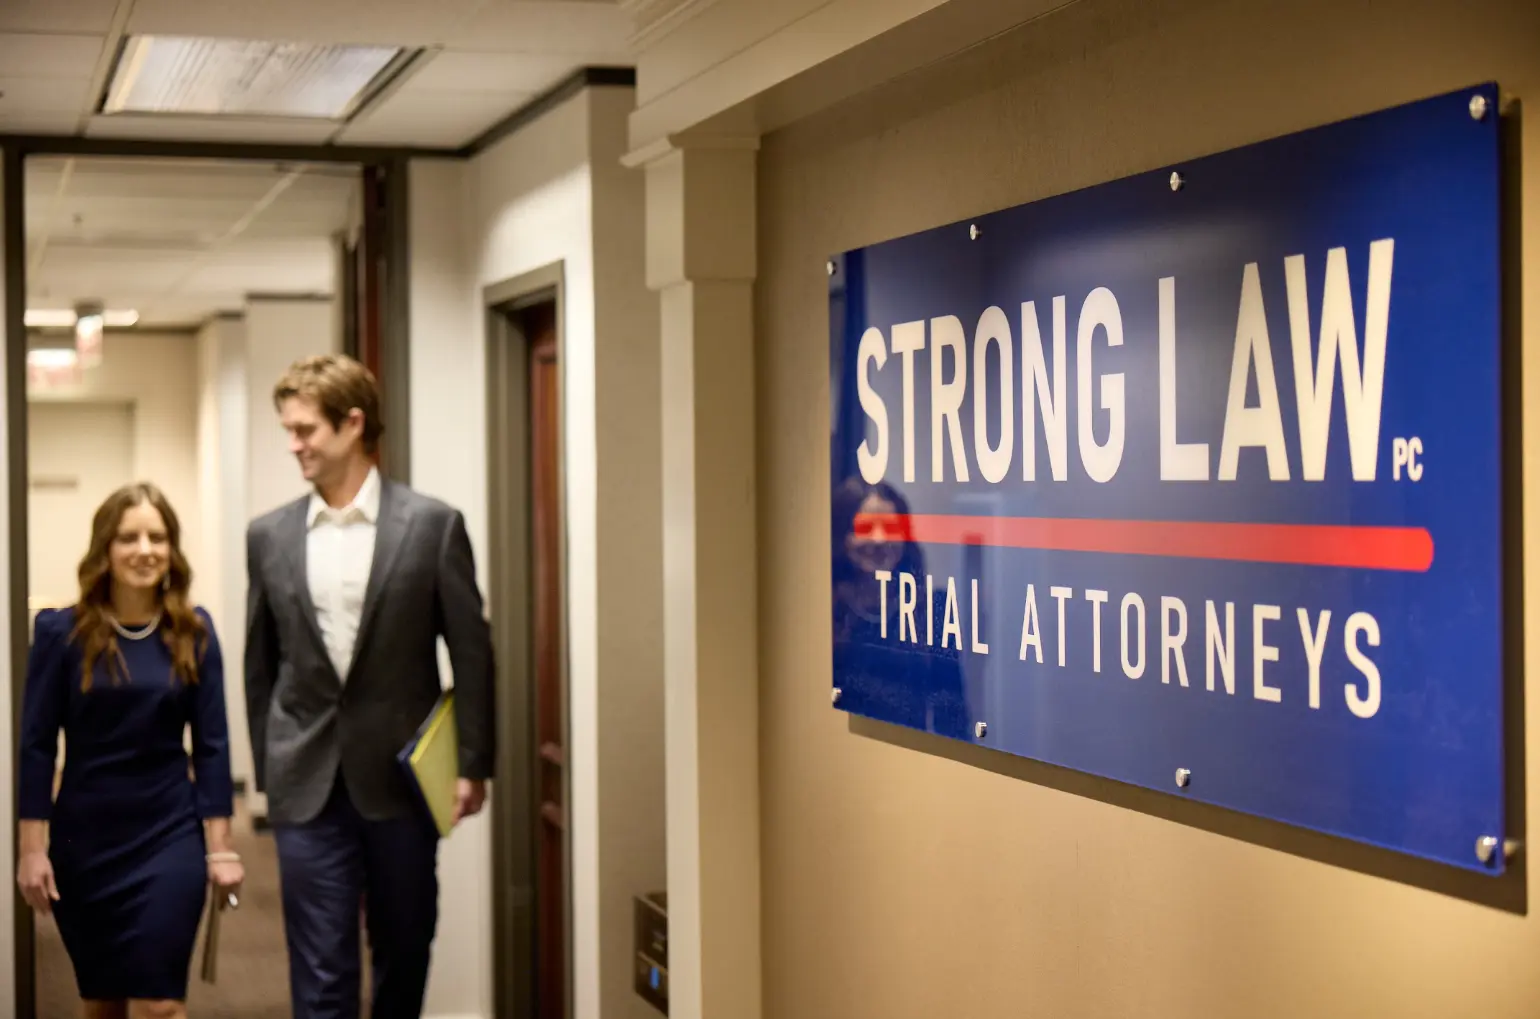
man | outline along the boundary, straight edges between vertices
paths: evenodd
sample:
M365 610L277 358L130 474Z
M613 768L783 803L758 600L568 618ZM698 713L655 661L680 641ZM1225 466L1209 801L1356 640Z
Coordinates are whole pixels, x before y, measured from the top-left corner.
M328 355L297 361L276 385L273 399L311 494L256 519L248 529L249 593L245 677L257 789L266 793L278 852L294 1019L356 1019L360 1010L360 904L365 907L373 980L371 1015L377 1019L420 1016L437 916L437 831L396 759L441 695L436 642L443 636L453 673L459 750L456 820L480 811L494 758L492 647L463 516L448 506L381 477L372 460L382 428L377 387L369 370L350 358Z

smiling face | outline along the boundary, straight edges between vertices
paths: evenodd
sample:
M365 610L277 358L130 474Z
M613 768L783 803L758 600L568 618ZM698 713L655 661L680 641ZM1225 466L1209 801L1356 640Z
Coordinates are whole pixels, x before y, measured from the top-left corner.
M172 544L167 525L160 512L147 500L127 508L120 519L108 549L109 567L113 585L129 589L156 589L162 584L170 568Z
M300 467L302 475L308 482L323 487L346 475L352 460L363 455L364 414L353 408L335 428L317 401L301 396L291 396L282 401L279 408L281 422L289 437L289 447Z

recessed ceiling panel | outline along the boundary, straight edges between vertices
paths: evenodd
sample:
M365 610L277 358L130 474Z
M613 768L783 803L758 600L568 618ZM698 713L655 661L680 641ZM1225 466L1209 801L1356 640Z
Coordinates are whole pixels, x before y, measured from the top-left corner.
M371 85L404 51L393 46L344 46L172 36L136 36L129 40L117 64L103 109L105 114L138 113L310 118L340 121L355 109Z

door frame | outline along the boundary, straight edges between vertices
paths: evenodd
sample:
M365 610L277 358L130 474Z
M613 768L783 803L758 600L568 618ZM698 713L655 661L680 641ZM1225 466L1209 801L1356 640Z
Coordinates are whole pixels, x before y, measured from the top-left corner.
M31 637L28 597L28 490L27 451L25 162L28 157L127 158L347 164L382 175L384 194L384 306L381 313L382 415L387 429L380 445L394 479L410 483L410 313L409 162L416 149L353 146L123 140L0 134L0 260L3 264L3 316L0 320L0 337L4 342L6 504L9 530L1 536L8 550L10 613L0 624L9 630L11 674L10 724L13 768L20 735L21 712ZM13 884L13 997L15 1019L36 1019L36 943L33 916ZM13 861L19 846L19 824L13 808L9 833Z
M499 793L492 813L493 959L516 962L493 967L494 1016L498 1019L530 1019L534 1015L536 783L533 706L534 702L531 549L528 340L514 318L519 310L551 300L555 305L558 412L556 463L557 512L560 535L557 568L562 598L559 645L561 668L563 745L570 754L562 772L565 815L563 877L566 1015L572 1015L572 871L569 676L569 568L565 450L566 319L564 262L558 261L482 288L485 327L487 451L489 616L499 659L496 722Z

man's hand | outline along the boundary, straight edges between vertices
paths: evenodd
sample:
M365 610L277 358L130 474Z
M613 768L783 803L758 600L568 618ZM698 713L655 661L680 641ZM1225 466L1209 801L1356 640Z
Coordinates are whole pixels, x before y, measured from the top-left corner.
M453 819L456 826L462 820L480 812L486 800L486 781L459 778L456 787L456 800Z

